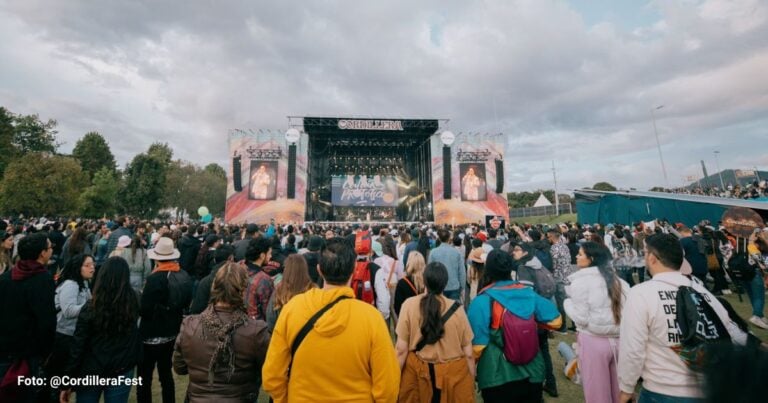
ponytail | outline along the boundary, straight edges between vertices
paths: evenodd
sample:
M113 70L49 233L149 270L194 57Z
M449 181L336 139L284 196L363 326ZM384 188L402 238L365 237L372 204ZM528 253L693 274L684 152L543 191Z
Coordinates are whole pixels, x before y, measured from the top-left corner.
M443 307L441 301L440 296L444 290L448 280L447 270L443 264L438 262L432 262L425 267L424 278L427 290L427 295L420 302L420 309L422 320L420 329L423 337L423 342L427 345L433 344L440 340L444 333L444 325L442 322L442 313Z
M614 269L610 264L611 256L610 252L605 245L590 241L584 243L581 247L587 257L591 259L593 265L597 267L606 284L607 292L610 299L613 318L615 323L619 325L621 320L622 300L622 289L620 281Z

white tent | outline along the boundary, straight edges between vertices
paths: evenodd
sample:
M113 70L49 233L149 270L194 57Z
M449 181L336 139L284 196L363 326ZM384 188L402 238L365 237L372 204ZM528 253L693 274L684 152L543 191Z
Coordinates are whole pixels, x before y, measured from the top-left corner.
M541 207L552 206L552 203L541 193L539 197L533 206L534 207Z

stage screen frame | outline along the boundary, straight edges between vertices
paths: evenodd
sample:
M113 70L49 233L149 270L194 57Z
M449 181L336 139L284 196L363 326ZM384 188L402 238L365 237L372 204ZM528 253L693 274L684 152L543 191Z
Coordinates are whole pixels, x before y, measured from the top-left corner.
M473 202L480 201L487 201L488 196L486 176L486 168L484 162L474 162L470 163L459 163L460 179L461 200ZM480 181L475 185L477 188L477 198L472 194L472 190L468 186L467 181L471 179L467 175L470 169L473 169L474 176Z
M249 175L248 198L251 200L277 200L278 169L278 161L270 160L251 160ZM266 193L260 192L259 196L254 192L255 182L254 176L262 166L265 167L265 171L267 172L269 182L267 185Z
M342 207L396 207L399 195L397 182L394 176L373 175L373 176L360 175L331 176L331 187L332 205ZM368 199L375 198L372 200L363 200L363 197L357 197L358 200L350 199L344 200L345 192L351 187L362 196L367 196ZM368 188L360 189L361 179L365 177L368 184ZM375 177L379 177L379 182L383 186L374 187ZM381 196L377 196L376 193L371 194L370 191L382 192ZM379 203L376 202L377 199L382 201Z

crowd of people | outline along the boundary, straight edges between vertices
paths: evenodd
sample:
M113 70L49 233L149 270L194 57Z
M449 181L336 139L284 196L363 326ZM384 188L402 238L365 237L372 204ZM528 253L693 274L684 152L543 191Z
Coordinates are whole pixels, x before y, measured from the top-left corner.
M722 187L714 186L694 186L669 189L664 189L664 192L679 194L695 195L730 198L743 199L747 200L754 199L764 198L768 197L768 183L764 180L760 181L756 180L743 186L740 184L729 184Z
M342 225L233 225L141 222L123 216L114 220L0 219L0 401L70 401L74 393L78 402L125 402L135 385L137 402L152 402L152 377L157 373L163 403L175 402L174 372L190 379L184 395L188 401L254 401L264 392L275 401L475 402L477 388L484 402L541 402L543 394L559 396L550 350L552 332L577 332L578 370L586 402L695 402L723 398L745 402L757 395L767 363L766 350L749 326L768 329L764 313L766 267L768 263L768 231L758 228L748 240L738 238L706 221L692 227L660 221L619 224L510 225L506 228L486 228L478 225L438 226L421 223L394 226ZM62 386L18 384L18 377L94 377L143 380L138 384ZM748 320L741 319L720 295L745 290L754 311ZM706 320L714 329L697 335L696 326ZM738 386L726 380L738 375ZM731 362L734 368L713 367ZM692 308L696 315L680 316ZM731 360L742 356L748 363Z

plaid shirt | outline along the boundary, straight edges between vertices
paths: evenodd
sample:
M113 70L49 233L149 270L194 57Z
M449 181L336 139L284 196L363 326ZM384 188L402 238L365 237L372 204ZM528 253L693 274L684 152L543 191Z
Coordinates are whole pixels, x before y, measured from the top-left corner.
M245 291L245 301L247 308L247 312L248 316L254 319L266 321L266 312L269 301L274 290L273 282L269 275L264 272L261 268L250 262L247 262L248 272L248 284Z

